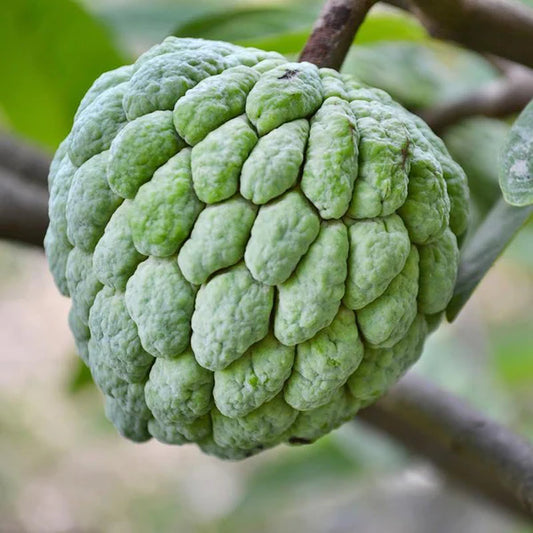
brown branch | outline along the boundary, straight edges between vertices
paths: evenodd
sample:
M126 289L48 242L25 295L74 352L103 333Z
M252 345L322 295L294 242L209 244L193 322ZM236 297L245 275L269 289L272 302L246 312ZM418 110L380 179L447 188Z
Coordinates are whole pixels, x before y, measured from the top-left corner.
M476 494L480 494L504 508L521 514L531 519L533 515L533 449L528 442L504 427L488 419L461 401L426 381L407 375L385 396L376 403L360 412L357 417L376 428L383 431L409 449L430 460L451 479Z
M435 132L439 133L458 121L465 118L478 115L493 117L501 117L520 112L533 97L533 70L514 63L514 65L506 69L504 77L500 78L476 91L461 98L443 104L437 107L423 111L419 113Z
M0 134L0 168L11 171L25 180L34 182L45 187L47 186L47 178L50 161L49 155L30 143L6 134Z
M491 53L533 68L533 9L513 0L411 0L415 14L419 17L432 35L439 38L454 41L479 52Z
M4 238L42 247L44 235L48 224L48 215L47 211L48 195L46 188L22 179L9 171L0 170L0 238Z
M300 61L308 61L320 67L326 67L340 69L346 55L352 43L357 30L363 21L367 13L377 0L327 0L300 57Z
M47 205L48 201L47 178L50 157L31 145L9 136L0 136L0 238L4 238L38 246L42 246L44 236L48 222Z

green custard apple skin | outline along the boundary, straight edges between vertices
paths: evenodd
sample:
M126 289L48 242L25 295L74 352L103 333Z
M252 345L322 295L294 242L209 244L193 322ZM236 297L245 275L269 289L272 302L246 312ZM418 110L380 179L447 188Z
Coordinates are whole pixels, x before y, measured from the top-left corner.
M80 355L106 399L105 413L122 435L138 443L153 438L168 444L196 443L204 452L234 461L277 445L310 443L334 429L385 393L420 356L427 334L435 329L453 293L459 258L459 243L468 226L468 192L465 174L429 127L382 92L330 69L287 61L277 53L212 41L169 37L130 65L101 75L80 103L71 132L57 150L49 172L49 227L44 242L50 269L60 292L73 300L68 320Z

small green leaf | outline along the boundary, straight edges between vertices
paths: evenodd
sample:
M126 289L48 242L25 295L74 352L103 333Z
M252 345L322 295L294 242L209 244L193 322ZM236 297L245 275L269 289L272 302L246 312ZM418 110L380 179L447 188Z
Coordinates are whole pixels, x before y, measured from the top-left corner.
M533 204L533 99L521 113L513 125L503 151L500 167L500 184L505 200L510 204L516 206L524 206Z
M457 281L452 299L446 311L448 321L453 321L467 301L481 280L520 228L528 219L533 212L533 206L521 207L512 207L501 198L491 210L486 218L463 248Z

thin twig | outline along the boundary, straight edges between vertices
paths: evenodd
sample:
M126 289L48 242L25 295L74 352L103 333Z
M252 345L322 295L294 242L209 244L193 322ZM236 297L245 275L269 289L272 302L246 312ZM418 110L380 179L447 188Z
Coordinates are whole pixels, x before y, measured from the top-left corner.
M14 173L19 177L45 187L47 186L47 180L48 170L50 163L50 156L40 149L26 141L6 134L0 134L0 168L8 170Z
M320 67L326 67L340 69L346 55L352 43L357 30L376 0L328 0L325 5L300 56L300 61L308 61Z
M43 186L24 179L8 170L0 169L0 238L12 240L42 247L44 235L48 224L48 214L47 210L48 198L48 190Z
M406 376L384 397L360 412L357 417L376 428L383 431L411 450L429 459L449 477L476 494L480 494L507 509L521 514L531 519L533 515L533 449L527 441L499 424L490 420L458 399L428 382L412 376Z
M410 0L415 13L422 21L430 33L437 38L455 41L471 49L481 52L494 54L533 68L533 10L522 3L512 0Z
M514 64L512 68L507 69L504 76L472 93L458 99L443 104L437 107L422 111L419 113L432 128L435 132L440 133L453 124L462 119L473 116L480 115L492 117L501 117L520 112L533 97L533 71L529 68Z
M47 205L48 201L47 178L50 157L32 145L14 137L4 135L0 137L0 237L39 246L41 247L48 222Z

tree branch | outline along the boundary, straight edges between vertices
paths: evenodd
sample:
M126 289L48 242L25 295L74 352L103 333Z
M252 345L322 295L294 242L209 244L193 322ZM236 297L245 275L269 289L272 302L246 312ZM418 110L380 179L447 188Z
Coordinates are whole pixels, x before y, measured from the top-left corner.
M47 206L48 202L47 177L50 158L45 154L31 145L9 136L0 136L0 238L4 238L38 246L42 246L44 236L48 222Z
M44 235L48 224L48 215L47 211L48 197L47 189L32 182L22 180L14 174L5 170L0 170L0 237L42 247Z
M300 61L308 61L320 67L327 67L339 70L352 43L357 30L363 21L367 13L377 0L327 0L309 38L300 56Z
M533 449L527 441L472 409L459 399L443 391L430 383L411 376L406 376L385 396L372 405L359 412L357 418L384 432L416 453L429 459L449 477L475 493L480 494L503 507L529 518L533 517Z
M512 67L507 68L504 76L474 92L456 100L441 105L432 109L424 110L419 113L435 132L439 133L459 120L476 115L482 115L492 117L501 117L520 112L533 97L533 70L514 63Z
M415 14L419 17L432 35L439 38L454 41L479 52L491 53L533 68L533 9L513 0L411 0Z
M51 161L50 156L38 148L31 144L15 137L5 134L0 134L0 168L11 171L26 181L30 181L42 186L47 187L47 179L49 166Z

